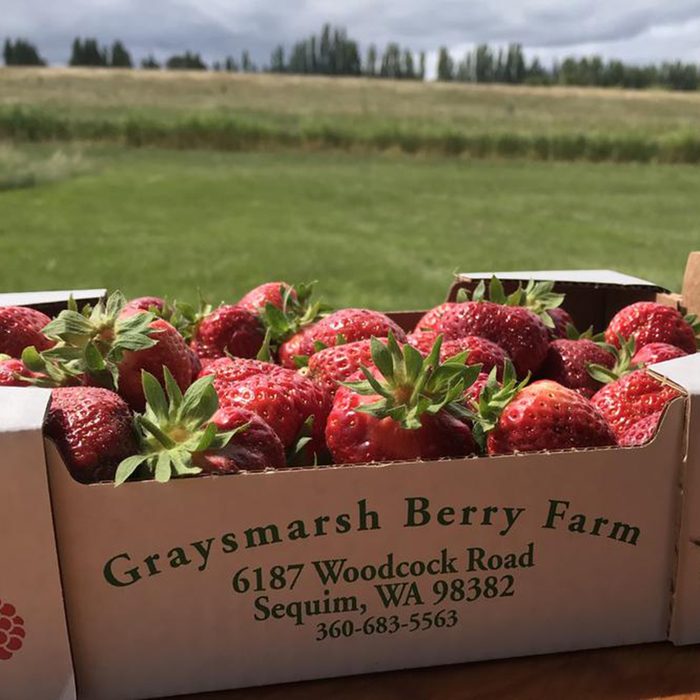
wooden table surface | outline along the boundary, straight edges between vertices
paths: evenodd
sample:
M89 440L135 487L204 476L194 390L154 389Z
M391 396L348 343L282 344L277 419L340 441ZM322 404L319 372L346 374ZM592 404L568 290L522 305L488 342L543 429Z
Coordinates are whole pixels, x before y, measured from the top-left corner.
M655 698L700 698L700 646L676 647L666 643L589 651L368 675L189 696L187 700L319 700L329 698L340 700L494 700L502 698L518 700L540 700L548 698L575 700L594 698L604 700L651 700Z

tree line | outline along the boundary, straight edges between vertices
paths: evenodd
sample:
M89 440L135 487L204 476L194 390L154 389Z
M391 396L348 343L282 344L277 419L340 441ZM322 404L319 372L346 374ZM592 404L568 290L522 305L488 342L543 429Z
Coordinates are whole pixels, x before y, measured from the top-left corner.
M443 81L486 83L615 87L638 89L653 87L663 87L673 90L697 90L700 86L700 70L696 64L677 61L643 65L627 64L618 60L605 60L598 56L576 58L571 56L546 68L536 56L530 62L526 59L522 45L515 43L505 48L493 48L486 44L482 44L467 52L460 61L455 62L445 47L440 48L438 56L437 79Z
M528 61L521 44L513 43L506 47L495 48L482 43L456 61L445 46L438 50L437 81L457 82L616 87L632 88L663 87L673 90L696 90L700 88L700 70L696 64L677 61L658 64L639 65L593 56L579 58L569 57L545 67L536 56ZM246 49L237 58L231 55L207 65L199 53L189 51L171 56L161 63L152 55L143 58L139 64L142 69L176 69L255 72L259 70L276 73L305 74L424 80L426 73L426 54L392 42L381 50L372 43L363 54L357 41L349 37L345 29L326 24L319 33L297 42L288 49L280 44L273 50L268 65L258 67ZM132 68L136 65L122 41L114 41L111 46L101 46L96 38L77 38L72 43L69 65ZM3 57L7 66L38 66L47 65L36 46L26 39L8 39L4 43Z

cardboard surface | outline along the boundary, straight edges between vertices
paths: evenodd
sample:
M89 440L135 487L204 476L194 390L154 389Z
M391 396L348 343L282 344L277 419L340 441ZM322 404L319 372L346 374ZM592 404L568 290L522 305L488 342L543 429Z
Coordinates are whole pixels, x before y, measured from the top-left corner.
M677 546L678 567L676 575L673 618L669 638L677 644L686 644L700 642L700 353L651 366L654 371L682 387L690 394L690 407L687 417L683 465L680 486L682 501L682 517Z
M611 270L591 269L584 270L563 270L529 271L467 272L459 273L458 277L465 279L489 279L494 275L503 280L513 280L517 281L533 279L537 281L544 281L548 280L565 283L569 282L591 284L642 287L650 287L663 292L663 288L649 281Z
M11 606L13 611L5 610L4 619L20 617L24 636L22 646L7 659L0 653L0 698L4 700L75 699L75 689L55 542L41 428L45 409L50 394L47 390L3 387L0 399L0 472L0 618L5 604ZM0 649L9 650L6 645L0 644Z
M129 483L117 490L109 484L84 486L72 480L52 445L47 449L68 613L81 698L137 698L479 659L660 640L665 638L669 620L678 462L675 458L683 439L684 400L671 404L659 436L647 447L403 464L328 468L181 480L163 486L154 482ZM320 573L350 566L352 582L323 582ZM422 562L404 576L388 569L388 556L398 562ZM234 576L240 571L251 587L243 593L233 591ZM273 567L281 567L288 585L275 590ZM304 615L304 600L319 608L328 614ZM339 621L324 640L319 623ZM401 604L384 606L380 586L384 596L397 595ZM394 632L375 630L379 616ZM435 559L434 576L421 570ZM411 615L420 619L417 631L411 631ZM269 526L266 545L261 543L261 529ZM263 580L254 592L257 566ZM443 587L452 592L440 603ZM375 572L384 564L386 579Z

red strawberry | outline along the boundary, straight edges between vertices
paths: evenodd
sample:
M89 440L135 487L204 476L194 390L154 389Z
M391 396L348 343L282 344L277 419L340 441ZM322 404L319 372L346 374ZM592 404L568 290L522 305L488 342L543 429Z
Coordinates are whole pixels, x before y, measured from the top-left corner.
M214 375L214 388L219 394L230 385L258 374L279 373L287 373L288 371L280 366L254 359L244 358L223 357L210 362L199 372L199 377Z
M487 430L487 450L490 455L537 451L607 446L616 444L616 439L605 418L588 399L577 392L550 380L539 380L525 387L515 388L514 395L497 417L492 430ZM480 403L487 403L492 396L487 388L482 394ZM487 428L492 424L494 416L489 416L490 422Z
M279 358L282 365L291 369L296 366L294 359L296 355L309 356L316 352L315 344L319 343L326 346L335 346L339 339L344 343L350 343L373 337L386 337L390 331L399 342L406 342L406 334L395 322L383 313L367 309L349 308L337 311L322 319L313 325L306 328L301 333L294 336L280 347Z
M292 299L297 300L297 295L296 290L290 285L285 282L269 282L258 286L251 290L242 297L237 305L249 311L254 314L258 314L262 310L264 310L267 304L271 304L277 308L282 310L284 303L284 296L286 292Z
M330 405L329 398L324 391L310 380L291 370L284 370L262 374L256 374L240 381L225 386L220 390L219 397L222 407L238 406L253 411L263 418L275 431L286 449L293 448L298 439L304 435L306 422L311 420L309 452L318 454L322 451L324 444L323 434Z
M643 445L650 441L655 435L662 416L664 412L660 411L645 417L628 427L621 435L619 439L619 445L627 447Z
M519 376L524 376L529 372L536 372L544 360L548 351L549 341L547 329L541 320L531 311L523 307L507 306L486 301L472 301L468 302L447 302L427 312L418 323L416 330L443 334L446 340L454 339L469 335L480 336L495 343L505 350L512 360Z
M259 471L268 468L281 468L285 466L285 457L283 445L275 432L260 416L246 409L230 406L218 409L211 420L221 432L234 431L244 426L243 430L233 435L226 445L220 449L194 453L193 464L201 468L203 472L214 473L236 473L242 470L249 471Z
M205 472L224 474L246 469L252 470L283 466L284 460L281 443L270 427L258 416L236 408L221 411L211 375L201 378L191 385L183 395L173 376L166 368L164 372L165 391L155 376L147 372L142 375L142 391L147 399L145 413L135 417L135 426L139 436L140 452L123 460L116 471L115 482L118 486L128 479L138 470L150 474L159 482L165 482L174 476L190 476Z
M651 343L644 346L633 355L632 362L635 364L644 366L673 359L689 354L676 346L665 343Z
M638 302L624 308L616 314L610 322L605 334L606 342L616 347L620 347L620 338L624 339L635 338L637 349L641 349L647 344L660 342L676 346L688 353L696 353L696 340L693 328L676 309L654 302Z
M0 307L0 354L5 354L15 358L20 358L24 349L31 346L35 346L39 352L54 346L54 342L43 334L42 330L51 320L48 316L37 310L27 307L18 307Z
M479 336L463 336L463 337L443 341L441 348L440 359L443 361L453 356L466 351L468 365L481 364L483 372L487 373L496 366L500 375L508 357L506 353L499 345Z
M589 364L597 364L612 370L615 364L615 356L591 340L585 339L574 340L564 339L557 339L551 343L545 360L538 373L539 377L552 380L564 386L577 391L584 396L590 399L602 384L591 376L588 370Z
M163 319L156 319L149 324L149 337L155 340L156 344L151 347L134 351L126 350L118 364L118 392L135 411L143 410L145 403L142 387L141 376L143 370L155 375L162 384L164 366L169 369L181 390L185 390L191 383L193 369L189 350L182 337L173 326Z
M334 396L340 386L340 382L343 382L358 371L361 365L372 366L371 347L371 340L367 339L327 348L314 354L309 358L308 369L308 377L323 386L330 396Z
M145 404L141 383L141 371L145 369L155 374L162 380L164 366L168 367L183 390L190 384L192 375L192 366L187 346L177 330L163 319L155 318L152 313L126 308L122 293L115 292L106 301L100 301L95 307L81 313L74 309L66 309L44 329L47 335L60 341L57 346L39 355L33 351L23 352L23 361L30 369L44 373L56 385L75 383L76 379L89 386L102 386L117 391L134 410L141 410Z
M118 464L124 459L136 453L138 448L132 425L132 414L127 404L114 392L99 387L67 387L53 389L49 409L44 426L45 433L55 441L70 472L77 481L88 483L113 478Z
M166 303L164 299L154 296L145 296L143 297L139 297L129 300L124 307L122 313L127 312L150 311L155 310L160 313L166 308Z
M427 359L409 345L400 348L391 334L386 345L376 339L372 341L372 356L376 370L363 369L365 380L341 387L336 395L326 427L326 440L335 463L358 463L389 460L428 459L474 454L475 446L469 425L456 415L464 413L458 403L467 385L476 378L476 368L465 366L463 361L439 365L440 340L436 344Z
M278 352L278 358L281 365L286 368L293 369L297 367L297 362L296 358L306 357L313 353L314 340L312 335L315 324L306 327L302 329L280 345Z
M562 307L556 307L547 310L548 315L550 316L554 324L554 327L549 329L550 338L567 338L567 328L574 325L571 315Z
M470 365L481 364L481 372L488 374L493 368L497 368L497 377L502 378L505 363L509 358L507 354L499 345L479 336L465 336L463 337L444 341L441 347L440 360L444 361L462 352L468 352L466 362Z
M592 397L592 402L605 417L619 439L633 424L650 415L661 411L669 401L680 396L680 392L671 386L662 382L644 370L636 370L604 386Z
M203 368L201 360L190 346L187 346L188 354L190 363L191 371L191 382L194 382L198 377L200 373Z
M22 377L27 378L37 378L39 375L29 370L20 360L6 356L0 356L0 386L5 386L26 387L31 385L27 382L23 381Z
M467 406L471 406L478 401L489 380L489 374L481 371L472 385L467 388L463 396L464 401Z
M241 307L230 305L222 305L203 318L195 332L192 342L192 347L198 356L203 359L214 359L228 354L239 357L252 358L256 356L262 347L264 339L264 330L256 315Z

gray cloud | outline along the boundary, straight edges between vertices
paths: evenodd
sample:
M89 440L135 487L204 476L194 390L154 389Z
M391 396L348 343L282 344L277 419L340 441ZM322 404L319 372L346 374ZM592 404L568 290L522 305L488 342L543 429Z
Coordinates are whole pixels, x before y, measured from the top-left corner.
M672 59L700 60L700 0L669 0L662 5L656 0L639 0L633 3L611 3L607 0L496 0L468 3L461 0L389 0L380 4L373 0L340 3L335 0L175 0L64 0L59 5L40 0L0 0L1 33L33 39L50 62L66 62L70 44L75 34L97 36L104 44L120 37L138 58L152 51L161 57L176 51L189 49L201 52L208 60L239 53L247 47L259 61L266 61L272 48L280 42L286 45L317 30L325 20L342 25L365 47L371 42L381 46L391 40L432 54L439 45L448 45L456 56L477 42L505 43L517 40L546 60L564 55L596 52L605 56L637 61Z

